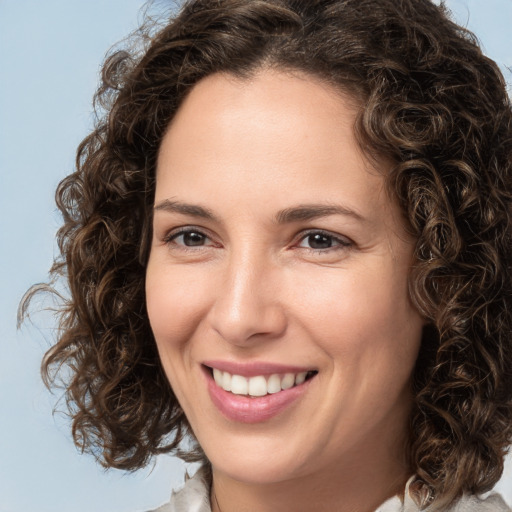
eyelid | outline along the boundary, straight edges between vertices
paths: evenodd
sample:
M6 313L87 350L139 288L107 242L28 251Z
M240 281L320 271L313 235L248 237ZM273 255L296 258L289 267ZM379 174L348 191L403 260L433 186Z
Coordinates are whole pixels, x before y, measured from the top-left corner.
M201 246L195 246L199 248L207 246L211 246L215 245L213 242L213 238L209 235L205 229L196 226L186 225L187 226L182 226L172 229L166 233L162 240L164 243L169 244L177 238L182 235L193 232L199 234L203 236L212 243ZM190 249L194 250L194 246L187 246L180 244L176 244L183 248Z
M312 251L318 253L324 253L335 250L346 249L354 246L354 242L352 240L345 236L325 230L321 229L308 229L310 230L302 231L296 238L298 244L304 240L310 235L319 234L327 237L332 239L338 243L337 245L328 248L322 249L318 249L303 247L298 246L298 248L307 250Z
M300 249L320 254L332 251L347 249L355 245L353 241L347 237L338 233L334 233L323 229L313 228L300 232L295 238L292 249ZM187 246L183 244L174 244L184 250L197 250L206 247L219 246L214 241L213 237L209 235L208 230L194 225L186 225L170 229L162 239L164 243L169 245L177 238L182 235L193 232L202 235L206 240L210 242L203 245L195 246ZM333 240L336 244L330 247L321 249L317 249L310 247L300 247L300 243L309 236L319 234Z

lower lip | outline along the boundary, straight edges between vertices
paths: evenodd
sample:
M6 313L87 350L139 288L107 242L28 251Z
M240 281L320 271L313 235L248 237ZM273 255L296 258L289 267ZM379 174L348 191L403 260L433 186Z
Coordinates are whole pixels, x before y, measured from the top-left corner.
M293 403L302 397L307 390L313 377L301 384L274 394L270 394L260 397L250 397L243 395L237 395L226 391L216 384L209 370L204 368L207 379L208 390L212 401L222 414L229 420L242 423L256 423L263 422L272 418L281 413Z

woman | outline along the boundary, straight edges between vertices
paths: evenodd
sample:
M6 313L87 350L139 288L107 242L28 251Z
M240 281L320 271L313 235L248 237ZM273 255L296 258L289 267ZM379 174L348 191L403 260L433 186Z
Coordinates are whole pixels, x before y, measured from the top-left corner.
M501 475L504 455L512 439L511 243L510 234L512 115L502 76L493 62L484 57L470 34L447 19L444 9L424 0L193 0L150 41L141 58L120 50L106 61L98 100L107 112L78 150L77 170L60 184L57 197L65 222L58 236L62 255L52 272L68 276L71 298L63 313L60 339L43 360L43 372L68 366L67 398L72 411L74 440L85 450L94 450L106 466L127 469L142 467L156 453L173 452L204 466L162 510L240 511L301 510L335 511L509 510L499 496L477 497L492 488ZM190 450L180 446L187 436L198 442Z

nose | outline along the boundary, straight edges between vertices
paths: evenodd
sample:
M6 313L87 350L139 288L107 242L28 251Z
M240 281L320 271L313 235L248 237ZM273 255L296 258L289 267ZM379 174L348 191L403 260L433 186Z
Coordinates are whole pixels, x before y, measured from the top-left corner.
M283 305L279 298L280 294L277 286L280 279L276 279L280 269L271 266L262 259L248 255L230 259L227 263L225 270L219 277L220 284L216 292L215 299L209 313L210 325L223 339L232 344L240 346L250 345L257 341L269 340L277 338L283 334L287 325L287 319Z

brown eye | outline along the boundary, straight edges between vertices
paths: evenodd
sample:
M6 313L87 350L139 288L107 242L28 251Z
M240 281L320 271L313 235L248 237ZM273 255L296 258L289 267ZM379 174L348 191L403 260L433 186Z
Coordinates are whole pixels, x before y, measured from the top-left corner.
M183 240L183 244L187 246L199 246L204 245L206 238L203 234L196 232L187 232L182 234Z
M199 247L207 245L210 245L208 237L204 234L198 231L192 230L184 230L173 234L167 238L166 242L181 246L190 247Z
M341 236L338 237L326 232L318 231L308 233L303 237L298 245L302 248L319 251L333 249L342 249L351 245L350 241L341 237Z
M315 234L311 234L306 237L307 242L310 248L315 249L326 249L332 247L333 243L333 237L325 235L326 234L317 233Z

